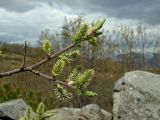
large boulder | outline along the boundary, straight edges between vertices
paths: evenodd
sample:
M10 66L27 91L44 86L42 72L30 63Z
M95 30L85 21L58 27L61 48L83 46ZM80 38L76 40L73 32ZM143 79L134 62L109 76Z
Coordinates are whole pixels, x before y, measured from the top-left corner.
M153 73L138 71L132 71L134 72L129 72L124 75L124 77L123 77L115 83L115 85L113 89L113 119L116 120L160 120L160 75L153 74Z
M18 100L13 100L0 104L0 120L18 120L23 116L25 115L27 107L27 104L21 99L16 99Z
M91 104L87 105L81 108L82 109L78 108L65 108L55 109L51 111L54 113L56 113L51 117L46 120L110 120L112 119L112 115L109 113L100 108L98 105L94 104Z

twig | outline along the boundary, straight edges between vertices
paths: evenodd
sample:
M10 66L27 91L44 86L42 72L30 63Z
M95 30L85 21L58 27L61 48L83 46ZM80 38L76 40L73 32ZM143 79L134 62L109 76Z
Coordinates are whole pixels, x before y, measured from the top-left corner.
M61 84L69 88L75 89L75 87L71 85L70 85L67 83L63 81L57 80L56 80L54 76L50 76L40 72L36 70L30 70L30 72L38 76L40 76L49 80L51 80L55 82L57 84Z
M54 58L55 58L62 53L76 46L74 45L76 44L70 44L69 46L65 48L60 51L59 51L56 53L49 56L51 57L47 57L39 62L31 66L26 68L27 69L35 69L42 65L43 64L49 61Z
M24 54L23 58L22 69L25 67L26 57L27 46L27 42L25 40L24 50Z
M0 73L0 78L13 75L14 74L16 74L22 72L31 71L37 68L43 64L47 62L56 57L62 53L76 46L75 44L70 44L69 46L65 48L60 51L59 51L56 53L46 57L45 59L41 60L41 61L34 64L28 67L26 67L24 68L25 63L25 59L26 55L24 55L23 67L22 67L18 69L13 70L6 72ZM93 29L88 35L88 36L92 36L93 33L94 35L96 31Z
M15 69L7 72L0 73L0 78L8 76L12 76L10 75L15 74L19 73L24 72L24 69L20 68L17 68L19 69Z
M43 64L44 64L49 61L53 59L54 58L59 57L57 56L64 52L76 46L74 45L76 44L70 44L69 46L51 55L49 56L51 57L47 57L42 60L41 61L34 64L28 67L26 67L22 69L22 67L20 67L20 68L5 72L0 73L0 78L13 75L14 74L21 73L22 72L31 71L37 68ZM25 62L25 61L26 60L22 61Z

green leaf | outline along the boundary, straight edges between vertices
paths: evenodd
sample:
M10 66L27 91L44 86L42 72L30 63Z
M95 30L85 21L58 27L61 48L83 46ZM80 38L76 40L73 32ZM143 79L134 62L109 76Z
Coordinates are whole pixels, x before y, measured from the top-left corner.
M65 61L61 59L59 59L55 64L52 71L52 74L55 76L60 75L58 74L62 73L63 70L65 65Z
M88 24L84 23L80 28L79 31L76 32L72 37L72 42L75 44L80 45L80 42L85 40L85 36L87 35L88 28L89 28Z
M95 23L93 28L97 31L97 30L101 29L106 20L105 18L99 18Z
M46 39L42 41L42 47L43 51L49 55L51 54L52 50L52 42L50 40Z
M32 108L29 106L27 110L27 117L26 115L27 119L28 120L32 120L31 111L32 113Z
M97 31L95 35L95 37L97 37L103 33L104 32L101 32Z
M70 58L75 58L80 55L80 51L79 50L76 50L71 52L68 54L69 59Z
M93 46L97 46L97 38L95 37L91 37L93 38L89 39L89 43L93 45Z
M57 84L57 88L53 90L55 91L54 92L58 100L67 102L68 101L72 98L72 93L71 93L62 86L59 84Z
M19 119L21 120L27 120L23 117L21 118Z
M38 106L36 111L38 115L38 120L41 120L43 118L44 108L44 103L41 102Z
M29 105L27 109L26 115L19 119L22 120L39 120L34 117L36 117L33 113L32 109Z
M69 63L70 61L80 55L80 51L78 50L76 50L74 51L60 55L59 57L60 59L65 61Z
M88 85L94 74L94 70L93 69L89 69L85 71L85 72L81 74L80 73L76 76L78 77L74 77L75 79L74 83L76 87L77 94L79 95L83 94L83 93L86 89Z
M92 97L97 96L97 93L90 91L86 91L82 94L89 97Z
M68 84L73 85L71 84L75 84L78 77L77 78L78 74L76 69L74 69L70 74L68 77L67 82L68 80Z
M46 111L43 116L43 118L48 118L52 116L57 112L51 110L50 111Z
M85 71L81 76L81 82L85 82L83 83L90 81L92 78L94 74L94 70L93 69L89 69Z

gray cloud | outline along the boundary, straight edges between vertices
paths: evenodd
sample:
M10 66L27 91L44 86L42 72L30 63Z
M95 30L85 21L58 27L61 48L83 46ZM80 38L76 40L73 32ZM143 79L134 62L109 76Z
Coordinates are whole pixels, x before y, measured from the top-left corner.
M139 18L143 19L146 23L154 25L159 24L160 24L160 1L158 0L100 0L102 1L94 0L87 0L88 4L88 9L90 12L95 11L93 12L100 11L109 16L118 18L129 19L139 19Z
M86 19L96 19L92 17L95 16L103 16L116 19L119 23L127 22L133 21L137 19L141 19L148 24L156 26L160 25L160 0L0 0L0 41L19 41L31 39L33 40L38 39L38 37L41 31L45 28L49 28L57 31L63 22L64 15L70 18L73 18L80 13L86 13L88 18L90 14L91 15L93 15L91 17Z
M52 31L58 31L61 26L62 25L64 16L68 16L72 17L72 15L69 15L64 12L68 10L61 10L54 8L54 9L46 4L41 4L41 6L31 10L27 10L24 12L16 10L11 12L9 8L9 11L7 8L3 9L0 8L0 41L12 42L14 41L21 42L26 40L32 42L32 43L36 41L34 40L37 40L40 34L40 32L46 28L48 28ZM30 41L33 40L35 41Z
M127 19L141 19L145 21L146 23L154 25L159 24L160 24L160 0L68 0L54 0L54 2L52 0L46 0L51 3L52 3L52 6L55 3L56 4L60 6L69 6L75 12L81 10L82 12L90 14L91 13L100 13L100 12L110 17L113 17Z
M36 7L35 6L35 5L31 3L26 0L1 0L0 3L0 7L5 9L9 11L24 12L28 10L30 10Z
M155 25L160 23L160 0L1 0L0 3L0 7L4 8L7 10L19 12L25 12L35 8L38 6L39 6L44 3L54 7L58 7L63 9L66 6L71 8L73 13L79 11L89 14L90 13L97 12L101 12L111 17L121 18L126 19L124 18L131 19L136 19L140 18L144 20L147 23Z

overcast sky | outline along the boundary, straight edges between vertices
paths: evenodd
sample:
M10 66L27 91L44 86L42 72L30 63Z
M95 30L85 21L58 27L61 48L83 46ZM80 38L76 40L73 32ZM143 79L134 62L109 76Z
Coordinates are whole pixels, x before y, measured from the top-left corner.
M33 43L37 40L39 35L41 31L48 27L53 32L60 31L65 15L70 19L74 18L81 13L86 13L86 19L90 21L94 20L98 17L102 16L106 17L107 21L105 25L105 29L109 29L112 27L116 27L122 24L133 25L137 24L137 20L143 20L145 24L151 25L153 29L160 29L160 0L0 0L0 41L17 42L23 42L26 40Z

